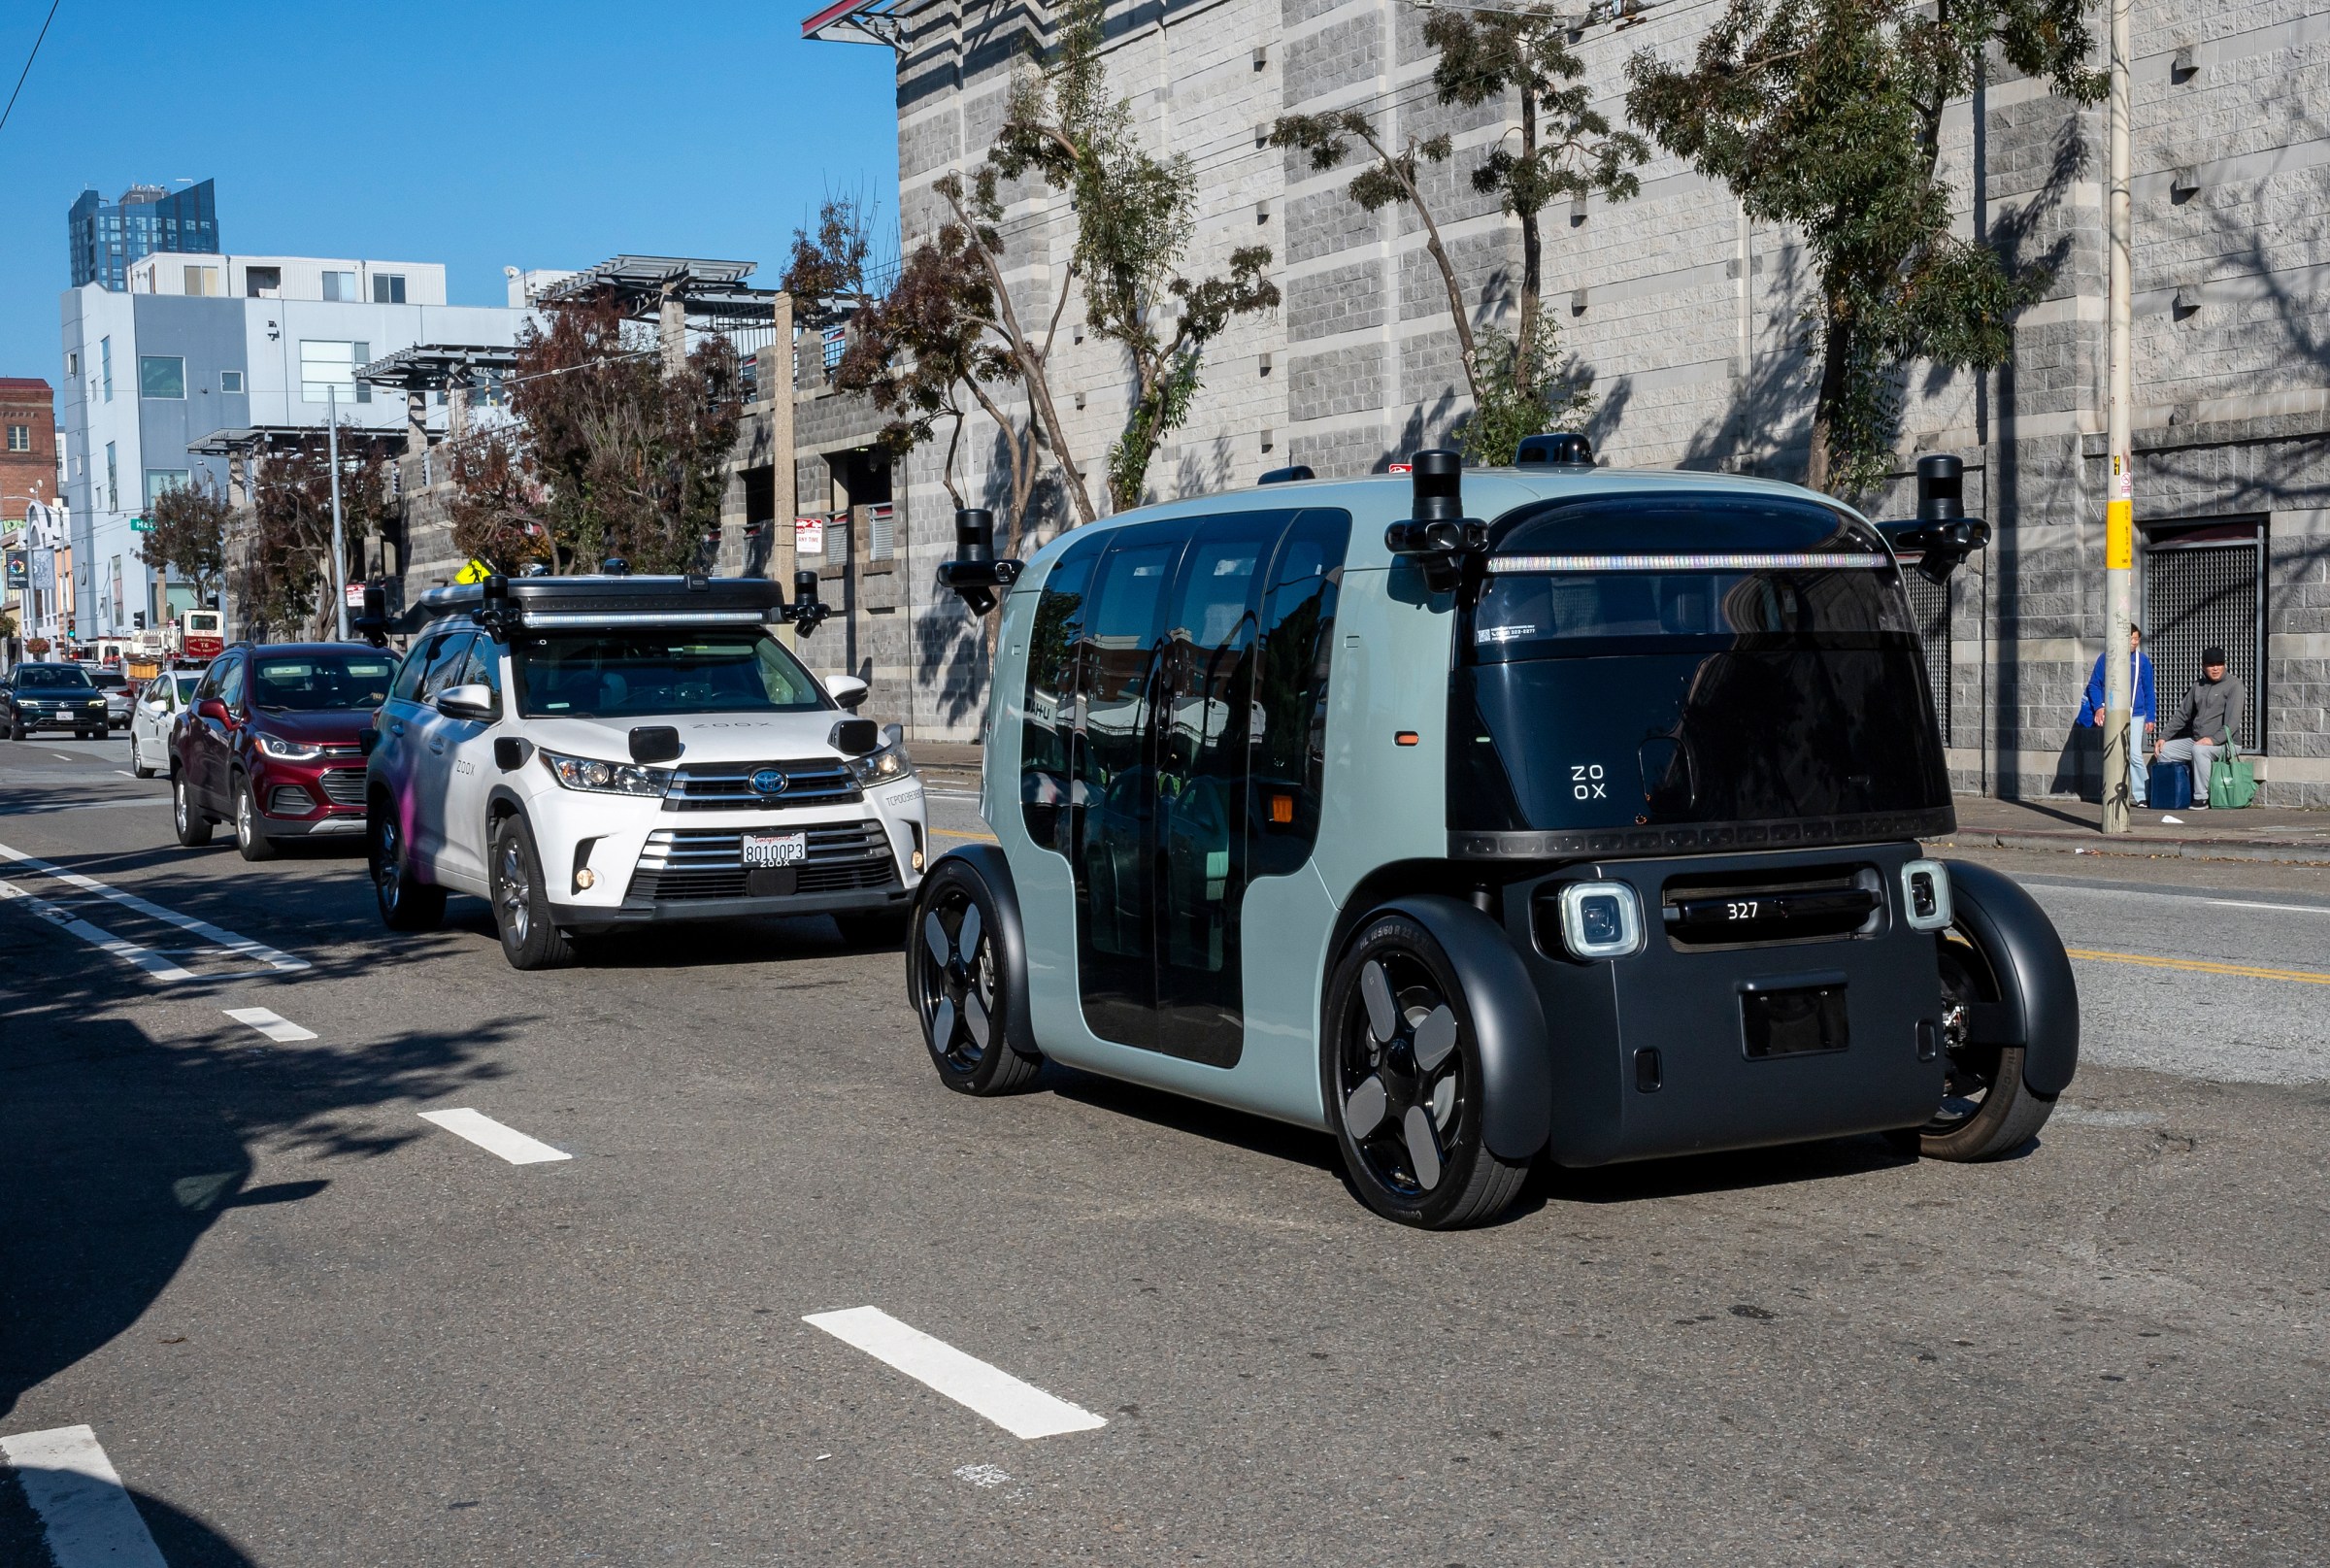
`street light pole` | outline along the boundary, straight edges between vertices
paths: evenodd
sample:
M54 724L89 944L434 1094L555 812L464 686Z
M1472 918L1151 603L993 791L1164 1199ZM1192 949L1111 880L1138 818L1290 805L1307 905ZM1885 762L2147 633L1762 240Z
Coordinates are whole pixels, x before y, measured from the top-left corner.
M2141 742L2130 729L2135 668L2129 645L2132 620L2133 537L2132 412L2132 210L2130 194L2130 0L2112 0L2109 104L2111 183L2108 198L2109 251L2107 571L2106 694L2104 721L2102 831L2119 835L2129 831L2131 748Z
M339 640L346 642L350 637L346 588L345 550L341 491L341 481L336 411L336 384L327 384L328 451L331 475L332 535L332 591L335 600Z

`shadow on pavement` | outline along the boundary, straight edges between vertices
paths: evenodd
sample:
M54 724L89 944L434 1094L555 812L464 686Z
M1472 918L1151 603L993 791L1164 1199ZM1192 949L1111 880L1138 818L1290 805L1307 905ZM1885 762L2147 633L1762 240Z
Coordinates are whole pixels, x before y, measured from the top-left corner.
M254 1560L229 1540L181 1509L131 1486L126 1487L164 1561L172 1568L256 1568ZM0 1562L12 1568L49 1568L53 1560L44 1542L44 1531L14 1470L0 1468Z
M60 965L58 948L40 949L36 934L0 930L0 971L19 979L0 995L0 1150L8 1151L10 1183L0 1197L0 1420L6 1420L24 1392L104 1346L134 1323L163 1292L201 1236L226 1208L300 1201L324 1187L329 1177L250 1188L255 1143L333 1163L379 1157L426 1130L382 1132L363 1112L390 1102L435 1098L502 1074L483 1056L516 1025L483 1019L454 1035L416 1031L355 1047L270 1044L221 1018L209 1038L163 1044L132 1021L105 1014L124 994L142 1003L202 1000L205 987L190 983L147 993L106 957ZM21 984L25 975L41 976L37 992Z

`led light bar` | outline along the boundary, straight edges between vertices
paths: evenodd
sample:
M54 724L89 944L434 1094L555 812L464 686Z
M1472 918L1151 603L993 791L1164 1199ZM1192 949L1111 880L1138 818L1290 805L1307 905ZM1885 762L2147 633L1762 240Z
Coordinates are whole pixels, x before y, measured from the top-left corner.
M632 625L675 626L744 625L761 624L768 617L761 612L741 610L729 611L668 612L649 611L546 612L527 609L522 612L522 624L529 628L569 628Z
M1512 554L1489 557L1485 569L1492 574L1705 571L1888 570L1894 563L1884 555L1813 552L1772 552L1762 553L1600 554Z

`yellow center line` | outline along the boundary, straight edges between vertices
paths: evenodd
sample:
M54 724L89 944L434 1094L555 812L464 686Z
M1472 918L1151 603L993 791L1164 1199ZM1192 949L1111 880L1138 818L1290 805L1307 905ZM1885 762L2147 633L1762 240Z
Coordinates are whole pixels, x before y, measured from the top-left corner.
M2065 950L2072 958L2114 962L2201 973L2330 985L2330 973L2277 969L2195 960L2087 950Z
M989 842L999 842L995 834L982 832L932 828L928 830L935 836L942 836Z

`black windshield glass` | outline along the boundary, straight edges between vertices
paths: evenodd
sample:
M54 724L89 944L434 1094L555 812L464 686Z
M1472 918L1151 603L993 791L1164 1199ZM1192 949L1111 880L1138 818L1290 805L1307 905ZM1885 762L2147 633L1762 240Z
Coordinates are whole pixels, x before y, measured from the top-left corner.
M257 657L254 662L251 701L256 708L273 711L330 711L370 709L384 701L395 663L388 654L368 652L348 654L326 653Z
M17 669L17 684L19 688L65 688L87 689L92 684L86 672L77 667L23 664Z
M1896 569L1865 530L1809 515L1792 539L1749 526L1728 535L1702 512L1684 551L1660 536L1659 519L1637 514L1628 555L1612 550L1621 540L1598 536L1584 551L1549 529L1529 540L1533 552L1495 557L1462 631L1451 696L1450 827L1480 831L1540 831L1778 820L1923 811L1947 805L1947 781L1914 621Z
M763 631L675 631L582 632L522 637L514 647L522 712L529 717L589 717L607 718L708 713L811 712L828 705L813 676L772 637Z

